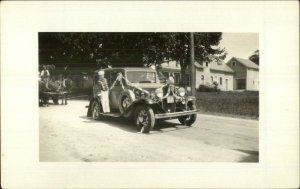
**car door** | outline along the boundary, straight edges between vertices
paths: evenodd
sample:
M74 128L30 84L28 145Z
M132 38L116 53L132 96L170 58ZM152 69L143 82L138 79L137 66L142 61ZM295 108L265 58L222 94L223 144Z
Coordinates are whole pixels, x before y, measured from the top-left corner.
M117 81L114 86L110 91L110 100L111 108L116 109L118 109L119 105L119 99L120 95L123 90L123 88L119 81ZM120 70L114 70L110 72L110 85L111 87L116 80L119 72L120 73L121 72L124 76L124 73Z

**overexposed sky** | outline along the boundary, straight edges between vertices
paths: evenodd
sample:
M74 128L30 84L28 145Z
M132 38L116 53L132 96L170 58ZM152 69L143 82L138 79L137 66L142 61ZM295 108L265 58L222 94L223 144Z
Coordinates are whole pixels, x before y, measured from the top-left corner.
M254 51L259 49L259 34L257 33L223 33L222 38L220 42L220 47L225 47L226 50L228 54L224 61L227 62L230 58L235 57L247 59L254 53Z

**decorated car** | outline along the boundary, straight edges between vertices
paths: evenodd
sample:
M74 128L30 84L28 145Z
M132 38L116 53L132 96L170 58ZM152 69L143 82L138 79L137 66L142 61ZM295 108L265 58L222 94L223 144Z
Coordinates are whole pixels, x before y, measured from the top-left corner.
M105 111L107 108L103 101L103 94L101 90L97 90L96 84L98 79L97 74L99 70L95 71L94 82L93 95L87 108L88 108L87 116L98 120L105 116L131 118L139 131L143 133L149 133L154 128L156 120L161 119L178 119L181 124L191 126L196 121L197 115L197 110L195 104L195 97L187 94L186 90L182 87L175 86L173 78L168 78L166 84L160 83L156 70L149 68L108 68L100 70L103 72L108 84L109 90L108 89L109 112Z

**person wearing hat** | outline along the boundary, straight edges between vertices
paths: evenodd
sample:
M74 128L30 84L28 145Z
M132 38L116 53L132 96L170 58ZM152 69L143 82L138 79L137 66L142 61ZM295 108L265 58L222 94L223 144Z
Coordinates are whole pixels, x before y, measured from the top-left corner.
M109 89L107 81L105 77L104 76L104 71L100 70L98 73L98 81L96 81L97 90L98 91L96 92L101 94L100 99L102 105L103 113L110 112L109 99Z

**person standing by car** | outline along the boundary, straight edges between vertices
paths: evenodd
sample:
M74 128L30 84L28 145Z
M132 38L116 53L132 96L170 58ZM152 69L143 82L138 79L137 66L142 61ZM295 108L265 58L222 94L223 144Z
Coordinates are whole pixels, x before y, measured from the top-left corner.
M103 111L104 113L109 112L110 112L109 99L109 90L107 80L104 76L104 71L99 71L98 74L98 81L96 83L98 87L98 92L101 94L100 99L102 105Z

